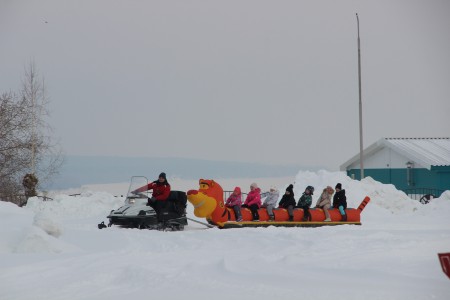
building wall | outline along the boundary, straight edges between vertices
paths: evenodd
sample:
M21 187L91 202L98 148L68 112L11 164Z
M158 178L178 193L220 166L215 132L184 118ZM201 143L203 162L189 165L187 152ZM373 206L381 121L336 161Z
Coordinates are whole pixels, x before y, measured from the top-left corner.
M419 190L424 189L432 189L438 191L450 190L450 167L429 170L424 168L411 168L411 174L410 181L408 182L409 177L407 168L399 169L401 168L364 169L365 178L369 176L378 181L387 184L392 184L399 190L403 190L403 191L415 189ZM360 179L360 169L352 169L347 171L347 175L358 180ZM420 191L416 192L420 194Z
M446 166L438 167L433 166L431 169L433 171L437 173L439 184L439 188L445 190L450 190L450 166Z
M422 189L422 194L431 193L440 195L440 191L450 190L450 166L441 166L443 167L432 166L430 170L416 162L410 160L410 159L387 147L373 149L374 153L366 154L364 162L364 176L369 176L378 181L383 183L395 185L397 189L405 191L410 190L417 190L417 194L421 194ZM360 180L360 167L359 160L347 167L347 175L355 179ZM413 168L407 169L407 162L413 162ZM435 190L432 192L426 192L425 189Z

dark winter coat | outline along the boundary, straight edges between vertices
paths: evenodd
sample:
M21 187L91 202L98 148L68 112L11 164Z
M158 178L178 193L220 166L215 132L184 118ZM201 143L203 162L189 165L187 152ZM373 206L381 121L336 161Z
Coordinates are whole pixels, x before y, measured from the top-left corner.
M283 208L287 208L290 206L296 207L295 206L296 202L294 197L293 186L291 183L286 189L287 193L288 192L290 193L288 194L285 193L279 203L279 207Z
M288 195L286 194L285 193L279 203L279 207L284 208L288 208L290 206L295 206L296 202L293 194Z
M312 203L312 196L309 194L303 193L303 194L300 198L297 205L299 207L310 207Z
M279 204L278 207L287 208L292 205L293 206L295 206L294 190L294 186L291 184L287 187L286 192L289 192L289 195L285 193L281 199Z
M339 206L343 206L344 209L348 208L347 207L347 205L345 191L344 189L337 192L336 192L333 198L333 206L334 208L338 208Z

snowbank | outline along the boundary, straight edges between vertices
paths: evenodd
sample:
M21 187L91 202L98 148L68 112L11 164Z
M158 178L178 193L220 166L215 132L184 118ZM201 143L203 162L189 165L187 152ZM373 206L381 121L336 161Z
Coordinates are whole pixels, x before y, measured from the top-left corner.
M52 195L55 200L43 202L37 198L32 198L24 209L10 203L0 202L0 269L0 287L2 298L11 300L38 299L110 299L136 298L199 299L213 296L215 300L232 298L255 299L328 299L337 295L350 299L446 299L450 293L450 282L442 271L437 258L437 252L450 252L450 190L427 205L421 205L390 185L385 185L368 178L360 182L351 179L341 172L299 172L295 178L250 179L218 180L225 189L232 189L236 184L246 188L255 180L263 189L275 184L281 191L290 183L294 183L294 190L297 199L308 184L316 187L315 200L319 196L321 188L340 182L347 193L349 207L356 207L367 194L372 199L361 215L362 226L339 226L315 228L250 228L229 230L205 229L202 225L191 222L184 232L163 232L112 227L98 231L97 225L110 211L122 205L124 199L96 187L91 192L85 187L80 196L69 196L62 193ZM197 188L198 181L173 180L173 185L182 190ZM126 193L126 184L106 186L116 191ZM187 211L192 218L193 208L189 205Z

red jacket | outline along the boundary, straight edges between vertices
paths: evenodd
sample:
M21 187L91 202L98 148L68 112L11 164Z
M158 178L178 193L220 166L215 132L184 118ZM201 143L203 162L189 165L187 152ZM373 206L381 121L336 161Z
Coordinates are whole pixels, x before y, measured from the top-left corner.
M148 190L153 190L153 194L152 195L156 200L165 201L169 196L171 188L170 189L170 184L166 182L164 183L160 183L157 181L151 183L136 190L138 192L142 192Z

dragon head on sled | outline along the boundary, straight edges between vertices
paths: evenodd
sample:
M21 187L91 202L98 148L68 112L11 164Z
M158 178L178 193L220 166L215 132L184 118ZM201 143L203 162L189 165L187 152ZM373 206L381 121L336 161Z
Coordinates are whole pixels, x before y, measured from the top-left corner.
M222 222L227 220L226 215L222 216L222 214L225 209L223 195L223 189L218 183L213 180L199 179L199 190L188 190L187 195L188 200L194 207L194 212L195 216L212 220L215 222Z

